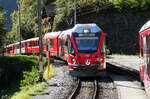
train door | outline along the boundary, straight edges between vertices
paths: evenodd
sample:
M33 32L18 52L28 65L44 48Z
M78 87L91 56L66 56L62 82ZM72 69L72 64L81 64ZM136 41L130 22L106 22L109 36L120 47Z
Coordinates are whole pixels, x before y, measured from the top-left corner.
M147 79L147 47L146 40L146 36L144 36L143 39L143 53L144 67L144 81L145 91L148 92Z
M65 51L64 52L65 44L65 35L62 34L59 39L59 56L63 59L64 59Z
M140 36L140 65L139 69L140 73L140 78L142 82L144 79L144 64L145 66L144 62L145 64L144 60L144 56L142 55L144 55L143 51L144 53L143 49L144 51L143 46L143 38L144 37Z
M145 77L146 73L146 69L147 67L146 56L147 56L146 53L147 53L146 50L146 37L143 37L143 54L144 66L144 80L146 76Z
M65 44L67 51L65 57L66 55L66 59L68 63L68 68L69 70L72 69L72 66L75 66L76 62L75 57L75 52L72 44L70 38L67 38Z
M146 36L147 50L147 58L146 56L147 60L147 64L146 75L146 79L147 83L146 81L147 85L147 89L148 87L147 91L150 92L150 34L149 32Z

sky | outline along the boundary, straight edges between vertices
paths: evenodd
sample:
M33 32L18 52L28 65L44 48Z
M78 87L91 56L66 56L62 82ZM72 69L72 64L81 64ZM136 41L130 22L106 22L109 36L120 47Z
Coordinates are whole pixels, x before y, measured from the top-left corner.
M12 26L11 17L10 16L12 12L16 9L17 9L17 5L16 0L0 0L0 7L1 5L4 9L4 11L7 11L6 17L7 19L6 26L8 31L10 31Z

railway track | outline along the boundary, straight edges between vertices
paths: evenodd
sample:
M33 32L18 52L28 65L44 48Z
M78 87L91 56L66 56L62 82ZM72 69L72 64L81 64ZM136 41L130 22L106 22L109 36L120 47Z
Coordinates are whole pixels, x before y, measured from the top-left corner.
M137 80L140 81L139 74L140 73L136 70L125 65L120 64L116 62L111 62L113 63L107 63L107 71L109 72L116 73L124 75L128 75Z
M89 99L96 99L97 95L98 85L98 81L96 80L89 81L78 79L76 86L72 92L72 93L69 97L68 99L83 99L83 97L86 99L88 99L84 97L89 97ZM84 91L84 95L83 93Z

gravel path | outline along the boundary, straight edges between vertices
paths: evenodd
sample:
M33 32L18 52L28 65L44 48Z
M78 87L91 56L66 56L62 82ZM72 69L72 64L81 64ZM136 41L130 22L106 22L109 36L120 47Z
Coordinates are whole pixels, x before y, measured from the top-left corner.
M56 76L49 81L49 85L47 89L43 90L45 91L49 91L50 93L51 94L39 95L36 96L32 99L65 99L70 93L70 92L75 85L73 78L68 75L68 72L67 67L57 67L55 68L56 72Z

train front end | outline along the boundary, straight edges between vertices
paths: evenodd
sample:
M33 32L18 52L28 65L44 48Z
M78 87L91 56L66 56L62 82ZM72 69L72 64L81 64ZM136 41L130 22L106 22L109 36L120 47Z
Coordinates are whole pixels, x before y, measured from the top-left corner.
M96 76L94 75L98 74L102 72L105 72L106 67L105 58L106 60L105 49L105 40L106 34L95 24L78 24L73 28L72 35L72 44L74 49L73 53L75 54L70 55L70 57L68 59L68 67L70 71L71 74L76 76L76 74L81 74L78 76Z

